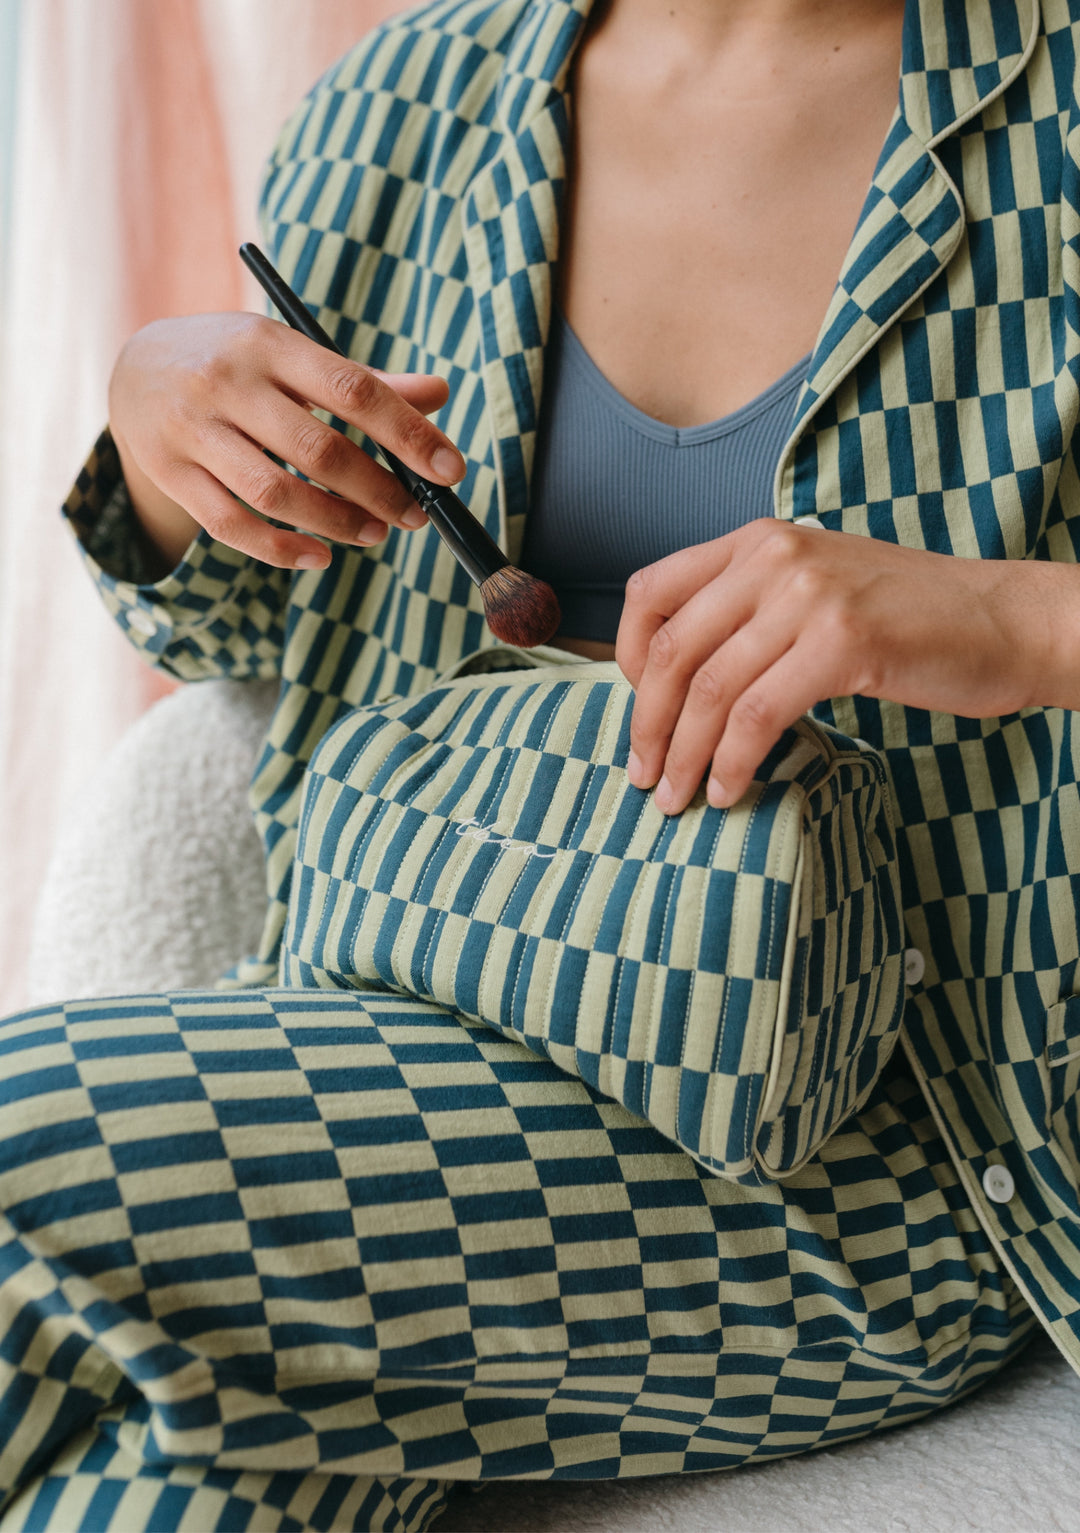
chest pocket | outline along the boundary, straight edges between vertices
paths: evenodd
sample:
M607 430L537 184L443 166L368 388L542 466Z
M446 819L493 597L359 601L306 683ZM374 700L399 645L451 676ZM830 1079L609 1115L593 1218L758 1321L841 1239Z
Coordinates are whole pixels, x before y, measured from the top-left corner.
M1080 1059L1080 995L1065 998L1050 1009L1047 1016L1046 1053L1047 1064L1054 1070L1064 1066L1075 1065Z

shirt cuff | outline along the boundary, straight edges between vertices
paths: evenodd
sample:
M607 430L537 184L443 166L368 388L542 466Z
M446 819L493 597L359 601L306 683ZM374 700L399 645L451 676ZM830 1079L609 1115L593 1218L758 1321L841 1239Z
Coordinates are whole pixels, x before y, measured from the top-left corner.
M115 444L107 429L96 442L63 508L85 563L108 610L128 637L150 663L161 664L187 681L214 675L265 675L274 673L279 659L285 572L262 565L201 531L174 570L155 579L151 552L131 503Z

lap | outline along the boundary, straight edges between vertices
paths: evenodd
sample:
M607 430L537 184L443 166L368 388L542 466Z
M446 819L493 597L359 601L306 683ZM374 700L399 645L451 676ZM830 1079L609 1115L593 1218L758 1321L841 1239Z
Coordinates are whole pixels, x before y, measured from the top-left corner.
M226 1529L234 1533L410 1533L426 1528L446 1504L448 1483L421 1479L390 1479L318 1473L295 1474L238 1469L230 1470L195 1462L148 1464L142 1444L149 1417L144 1402L103 1410L91 1425L76 1433L44 1471L25 1484L0 1514L1 1533L130 1533Z
M386 994L283 990L92 1000L20 1015L0 1026L5 1078L0 1089L0 1197L22 1249L84 1318L102 1351L151 1403L154 1453L209 1457L222 1466L477 1478L511 1474L602 1475L713 1467L820 1444L926 1411L970 1387L1014 1349L1028 1325L1017 1295L969 1209L921 1097L900 1064L889 1069L867 1103L796 1177L754 1188L717 1179L643 1122L521 1046L430 1004Z

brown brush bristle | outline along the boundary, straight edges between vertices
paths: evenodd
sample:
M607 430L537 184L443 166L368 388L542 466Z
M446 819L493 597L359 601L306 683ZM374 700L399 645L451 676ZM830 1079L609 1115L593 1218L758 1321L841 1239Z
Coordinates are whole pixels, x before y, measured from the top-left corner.
M548 584L507 563L481 583L480 590L488 625L494 635L505 643L521 648L531 648L545 643L556 634L561 620L561 612L557 598Z

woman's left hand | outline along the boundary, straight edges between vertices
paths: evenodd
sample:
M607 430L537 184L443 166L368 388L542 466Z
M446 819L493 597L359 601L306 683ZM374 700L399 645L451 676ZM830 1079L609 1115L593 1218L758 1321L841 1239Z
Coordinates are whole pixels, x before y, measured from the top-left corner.
M678 813L690 802L708 771L708 801L729 807L746 791L759 764L785 728L820 700L857 694L969 717L993 717L1052 700L1051 653L1055 592L1069 568L1041 562L958 558L769 518L753 522L715 541L678 552L638 572L628 583L615 657L636 691L631 730L630 780L640 788L657 786L656 804L667 813Z

